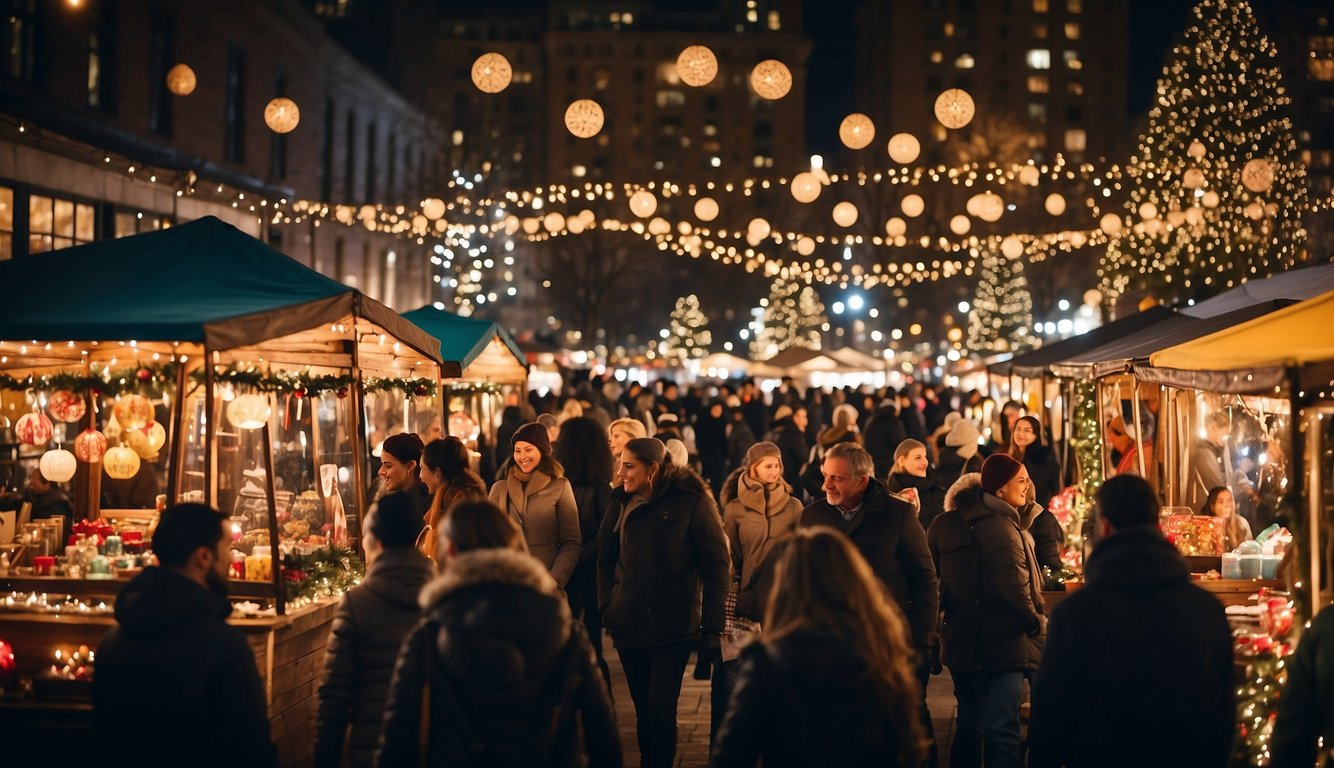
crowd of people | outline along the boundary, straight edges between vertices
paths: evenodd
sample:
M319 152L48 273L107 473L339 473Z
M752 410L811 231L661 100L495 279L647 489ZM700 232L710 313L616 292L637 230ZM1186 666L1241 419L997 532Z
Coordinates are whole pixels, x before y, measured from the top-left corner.
M602 637L608 634L629 684L642 767L672 766L677 746L677 701L691 657L712 686L711 764L719 766L937 765L937 744L925 695L929 677L949 667L958 706L949 766L1223 766L1234 723L1230 634L1221 604L1191 583L1185 562L1157 529L1159 499L1146 481L1129 474L1108 479L1096 497L1099 543L1086 562L1086 585L1046 614L1042 566L1059 567L1064 530L1046 507L1061 485L1060 469L1040 422L1014 402L997 409L995 423L976 423L981 395L923 386L879 393L798 391L787 381L768 399L751 383L713 393L588 386L507 414L499 437L510 450L487 488L459 439L397 434L383 440L382 493L363 522L367 578L343 597L331 635L318 708L317 765L618 766L622 763ZM247 764L276 765L254 663L226 616L223 516L198 504L166 509L154 542L161 563L128 585L115 607L119 626L98 650L97 717L108 735L130 730L128 718L161 717L173 734L211 733L221 754L248 757ZM154 747L164 755L192 754L203 747L170 736ZM1020 711L1031 695L1027 736ZM219 690L226 714L206 699Z

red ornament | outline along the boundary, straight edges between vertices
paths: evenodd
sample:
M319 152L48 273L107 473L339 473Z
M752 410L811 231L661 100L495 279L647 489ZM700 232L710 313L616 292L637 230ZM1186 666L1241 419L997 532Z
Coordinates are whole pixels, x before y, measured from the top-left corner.
M41 446L51 441L53 434L53 424L44 414L33 412L25 414L18 419L14 427L15 433L21 444Z
M427 386L423 385L416 385L413 390L413 394L419 397L423 397L429 394L429 390Z
M152 378L153 374L148 368L140 368L136 373L138 380L142 382L147 382Z
M48 411L52 417L59 421L69 423L77 422L82 419L86 412L86 406L83 398L69 390L58 390L53 392L48 401Z
M16 661L12 645L0 638L0 691L14 690L17 682L17 672Z
M306 388L302 387L299 387L294 390L294 394L296 398L301 399L305 397L308 392Z
M338 398L342 399L347 397L349 393L349 389L345 386L337 388L336 394Z
M92 388L90 392L91 397L95 400L100 398L102 394L101 390L97 388Z

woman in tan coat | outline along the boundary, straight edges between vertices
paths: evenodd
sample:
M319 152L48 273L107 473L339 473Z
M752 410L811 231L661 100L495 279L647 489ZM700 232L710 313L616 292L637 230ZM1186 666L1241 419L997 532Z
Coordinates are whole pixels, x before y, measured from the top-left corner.
M522 530L530 554L545 565L560 588L564 590L577 564L581 547L581 536L577 507L572 489L560 464L554 459L546 427L538 423L528 423L519 428L513 435L513 466L505 478L496 482L490 489L489 499L507 514Z

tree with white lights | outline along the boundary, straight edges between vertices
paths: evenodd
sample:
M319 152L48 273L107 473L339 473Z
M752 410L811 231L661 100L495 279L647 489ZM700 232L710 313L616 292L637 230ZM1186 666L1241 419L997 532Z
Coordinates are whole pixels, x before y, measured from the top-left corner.
M814 288L778 276L774 281L765 304L761 327L750 344L751 358L757 360L767 360L788 347L797 346L819 350L821 343L821 329L826 320L824 313L824 306Z
M1022 261L1009 259L998 251L988 250L982 256L976 293L968 317L968 350L981 354L1021 350L1032 346L1035 341L1032 331L1032 303Z
M670 334L666 340L668 351L682 359L696 359L705 357L712 342L711 333L708 329L708 317L701 311L698 297L693 294L678 298L670 317L669 330Z

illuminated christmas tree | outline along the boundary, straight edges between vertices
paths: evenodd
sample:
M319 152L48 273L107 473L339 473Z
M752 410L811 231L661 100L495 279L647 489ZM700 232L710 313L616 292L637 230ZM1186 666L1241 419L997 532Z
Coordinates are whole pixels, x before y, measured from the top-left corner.
M1193 10L1195 21L1175 46L1158 86L1156 102L1148 116L1148 126L1126 171L1129 194L1124 221L1104 220L1104 229L1112 236L1100 270L1102 287L1111 300L1126 292L1140 290L1165 301L1206 298L1250 279L1268 276L1291 267L1300 256L1307 236L1300 219L1307 206L1306 182L1288 114L1290 99L1283 88L1274 44L1258 31L1255 17L1245 0L1204 0Z
M670 353L682 359L696 359L704 357L708 354L708 348L712 341L711 333L708 329L708 317L701 311L698 297L692 294L688 296L678 298L670 318L669 329L670 335L667 339L667 347Z
M1035 341L1032 331L1032 303L1021 261L1009 259L997 251L987 251L982 256L976 293L968 318L968 349L975 353L1018 351L1032 346Z
M772 284L770 294L765 302L761 329L757 332L750 346L751 357L756 360L767 360L790 346L799 346L812 349L819 349L821 345L821 327L825 322L824 307L813 288L779 277Z

